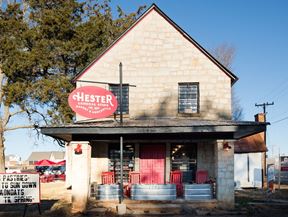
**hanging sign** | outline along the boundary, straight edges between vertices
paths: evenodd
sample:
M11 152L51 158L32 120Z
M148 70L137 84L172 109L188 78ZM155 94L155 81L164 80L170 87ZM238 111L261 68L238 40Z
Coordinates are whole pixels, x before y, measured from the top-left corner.
M32 173L30 174L26 173L22 173L12 174L6 173L4 174L0 174L0 204L17 204L24 203L22 204L33 203L40 203L40 188L39 176L38 172L37 174Z
M82 116L93 119L98 118L104 118L109 116L113 114L116 110L118 105L116 97L109 91L105 89L99 87L91 86L85 86L76 89L72 92L70 94L68 100L69 104L73 111Z

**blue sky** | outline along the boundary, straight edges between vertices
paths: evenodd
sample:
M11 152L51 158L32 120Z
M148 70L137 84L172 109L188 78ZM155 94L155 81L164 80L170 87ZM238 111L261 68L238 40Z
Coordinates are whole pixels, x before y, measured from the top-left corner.
M112 1L113 6L120 5L127 12L135 11L140 5L145 5L149 6L154 2L175 22L207 50L214 48L222 44L226 43L236 48L236 55L233 64L232 72L239 77L239 81L235 84L236 92L244 111L244 120L254 120L254 115L263 110L255 107L255 103L264 103L274 101L274 106L267 107L267 121L272 122L268 129L267 136L268 154L278 154L279 148L282 153L288 154L288 51L288 1L284 0L256 0L252 1L234 0L196 0L160 0L156 1L144 0L122 0ZM32 151L55 150L62 150L57 144L53 144L51 140L39 140L32 138L32 134L26 129L7 133L6 138L6 154L18 154L25 160Z

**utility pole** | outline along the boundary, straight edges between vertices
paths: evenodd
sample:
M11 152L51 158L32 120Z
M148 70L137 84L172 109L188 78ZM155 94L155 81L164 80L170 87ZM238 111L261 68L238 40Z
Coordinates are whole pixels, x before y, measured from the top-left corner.
M266 102L266 103L259 104L255 103L255 106L258 107L262 107L263 109L264 118L264 122L266 122L267 121L266 116L267 112L266 111L266 107L269 106L274 105L274 102L270 103ZM264 171L263 169L264 175L264 177L263 178L267 176L267 173L266 168L267 170L266 162L266 150L264 154L265 154L264 158L263 156ZM267 146L266 141L267 143L266 136L266 135L267 127L264 133L264 141L266 148Z
M278 190L280 190L281 180L281 161L280 148L279 149L279 157L278 162L279 160L278 167Z
M264 120L266 123L266 113L267 115L266 111L266 107L272 105L274 105L274 102L270 103L266 102L266 103L259 104L255 103L255 106L258 107L262 107L263 108ZM265 142L266 144L266 141Z

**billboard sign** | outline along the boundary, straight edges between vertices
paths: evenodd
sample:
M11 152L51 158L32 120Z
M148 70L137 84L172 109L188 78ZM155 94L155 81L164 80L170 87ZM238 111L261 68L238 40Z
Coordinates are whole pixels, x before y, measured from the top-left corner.
M4 174L0 174L0 204L23 204L40 203L40 189L39 174L37 173L29 173L31 174L25 173L2 173Z
M118 105L116 97L109 91L105 89L99 87L91 86L86 86L75 89L73 92L70 93L68 100L69 104L73 111L80 115L91 119L104 118L109 116L113 114L116 110Z

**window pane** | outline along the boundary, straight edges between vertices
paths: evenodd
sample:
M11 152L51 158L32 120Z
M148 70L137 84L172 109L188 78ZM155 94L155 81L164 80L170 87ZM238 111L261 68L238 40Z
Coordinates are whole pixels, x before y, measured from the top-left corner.
M178 107L179 109L179 113L198 113L198 104L199 102L198 97L199 99L198 92L198 84L196 83L182 83L184 84L179 84L179 103Z
M122 110L123 114L129 114L129 86L126 84L122 85ZM119 114L120 114L120 98L119 100L120 94L120 90L119 85L109 85L109 88L111 92L115 95L118 102L118 106L116 112L114 113Z

